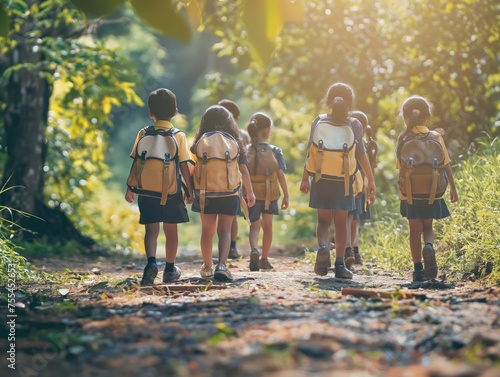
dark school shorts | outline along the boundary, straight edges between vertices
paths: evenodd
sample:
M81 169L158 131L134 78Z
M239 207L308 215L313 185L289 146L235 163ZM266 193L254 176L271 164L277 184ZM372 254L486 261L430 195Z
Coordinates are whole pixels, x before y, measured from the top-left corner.
M249 207L249 218L250 222L254 222L259 220L261 216L261 214L271 214L275 215L279 214L278 201L279 200L271 201L271 202L268 210L265 210L265 201L263 200L256 200L256 201L254 205L255 206Z
M231 216L235 216L240 214L241 208L240 204L240 200L241 190L240 194L231 196L223 197L217 197L205 198L205 203L204 214L222 214ZM193 202L191 207L192 211L197 213L201 213L200 204L200 200L199 195L195 192Z
M167 196L167 201L165 205L160 205L160 199L156 198L139 195L138 200L138 205L140 213L140 217L139 224L147 224L163 222L163 223L176 224L189 222L189 218L186 206L183 199L182 192Z

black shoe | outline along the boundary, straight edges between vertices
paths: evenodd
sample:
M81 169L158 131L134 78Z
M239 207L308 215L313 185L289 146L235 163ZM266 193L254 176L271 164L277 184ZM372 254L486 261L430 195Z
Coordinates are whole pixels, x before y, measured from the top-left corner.
M219 281L225 281L223 282L232 281L233 277L229 270L228 270L226 266L220 265L219 264L215 267L214 276L214 280Z
M314 271L317 275L321 275L322 276L327 275L328 271L328 269L331 265L330 255L330 251L328 247L326 246L321 246L317 252L316 259L314 267Z
M354 264L359 265L363 265L363 259L360 253L358 252L357 254L355 251L354 256L354 260L355 258Z
M353 277L353 275L351 271L343 264L336 264L335 267L335 278L348 279L352 279Z
M240 254L238 252L236 247L231 247L229 252L228 257L230 259L238 259L240 258Z
M150 286L154 284L154 281L158 273L158 267L156 263L148 263L144 269L144 270L141 282L141 286Z
M259 263L260 254L258 250L258 249L255 248L251 250L250 256L250 260L249 265L250 271L259 271L260 267L260 261Z
M425 280L431 280L436 279L438 271L436 258L434 249L430 243L427 243L424 247L422 252L423 256L423 260L425 275Z
M422 282L426 280L425 275L425 271L423 270L414 270L413 273L413 282Z
M174 271L172 272L168 272L164 271L163 278L163 282L166 283L173 282L179 280L179 279L181 275L181 271L179 267L175 266L174 267Z
M345 251L345 252L344 260L345 266L348 270L351 269L351 268L355 262L354 253L354 251L352 247L347 247Z

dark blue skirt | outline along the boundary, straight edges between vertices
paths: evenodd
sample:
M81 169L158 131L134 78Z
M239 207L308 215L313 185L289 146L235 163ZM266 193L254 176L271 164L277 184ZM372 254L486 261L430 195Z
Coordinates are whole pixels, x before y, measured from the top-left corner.
M410 220L417 219L441 219L450 216L450 213L444 199L436 199L432 205L429 205L426 200L413 200L413 204L410 205L406 200L401 200L400 205L400 214L404 217Z
M344 195L344 181L337 181L321 179L316 182L313 179L311 183L311 187L309 204L310 208L320 209L343 210L351 211L355 209L355 202L352 190L352 185L349 185L350 191L348 196Z

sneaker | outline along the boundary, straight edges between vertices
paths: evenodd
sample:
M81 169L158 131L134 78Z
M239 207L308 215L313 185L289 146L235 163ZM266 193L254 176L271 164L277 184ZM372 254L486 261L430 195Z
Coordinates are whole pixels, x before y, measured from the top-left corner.
M354 264L359 265L363 265L363 259L360 253L358 252L357 254L355 251L354 256Z
M206 280L213 279L214 275L213 268L211 267L206 268L205 265L206 264L203 264L200 270L200 274L203 279L208 279Z
M413 282L421 282L426 280L425 275L425 271L423 270L414 270L413 273Z
M427 243L423 249L423 257L425 276L425 280L432 280L436 278L438 271L436 258L434 249L430 243Z
M316 259L314 267L314 271L317 275L321 275L322 276L327 275L328 271L328 269L331 265L330 255L330 251L327 246L321 246L317 252Z
M345 251L345 252L344 260L345 266L348 270L351 269L351 268L355 262L354 253L354 251L352 247L347 247Z
M265 270L270 270L274 269L274 268L267 259L260 259L260 269Z
M168 272L164 271L163 278L163 282L166 283L173 282L179 280L179 279L181 275L181 271L179 267L175 266L174 267L174 271L172 272Z
M156 263L149 263L145 266L141 282L141 286L150 286L154 284L154 281L158 273L158 267Z
M218 264L215 268L214 276L214 280L221 281L232 281L233 277L229 270L228 270L226 266Z
M259 250L255 248L251 250L250 257L250 261L249 265L250 271L259 271L260 267L259 259L260 255Z
M353 275L351 271L343 264L337 264L339 265L335 265L335 278L348 279L352 279Z
M229 251L228 258L231 259L238 259L240 258L240 254L238 252L236 247L231 247Z

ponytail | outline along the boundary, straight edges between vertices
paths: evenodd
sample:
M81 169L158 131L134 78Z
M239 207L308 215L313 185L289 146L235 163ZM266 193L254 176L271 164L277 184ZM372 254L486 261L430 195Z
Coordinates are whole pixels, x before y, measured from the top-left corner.
M343 83L335 83L329 87L328 91L323 101L331 110L331 114L333 118L344 119L348 117L353 104L353 98L354 96L352 88L348 85Z

